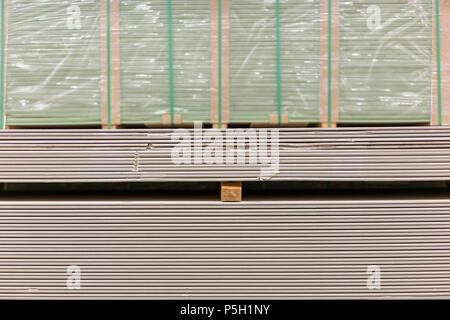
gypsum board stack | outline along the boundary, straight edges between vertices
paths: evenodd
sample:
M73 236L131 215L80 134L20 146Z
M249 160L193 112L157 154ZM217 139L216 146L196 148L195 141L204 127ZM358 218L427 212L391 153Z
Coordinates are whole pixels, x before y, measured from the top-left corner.
M211 111L210 98L214 80L210 79L213 66L211 64L214 59L214 47L210 47L211 43L218 45L218 39L212 40L210 35L212 26L217 24L211 16L215 4L209 0L191 0L171 1L170 6L167 0L155 0L146 5L135 1L120 1L120 62L121 66L120 79L120 124L128 124L161 123L163 115L169 116L172 111L182 117L183 122L199 121L212 122L210 115Z
M44 125L100 125L102 109L102 37L106 35L102 25L103 18L101 1L95 0L72 1L30 0L8 0L2 11L4 42L4 69L6 82L4 95L5 114L1 114L11 126Z
M235 162L229 165L222 156L218 164L207 164L204 159L194 158L196 145L201 151L201 155L208 150L211 142L204 137L213 132L220 135L224 142L223 151L226 155L226 135L231 132L245 138L250 131L244 128L241 132L226 130L163 129L127 130L10 130L0 132L0 182L8 183L51 182L195 182L218 181L258 181L262 180L283 181L433 181L450 179L450 127L389 127L385 128L346 128L328 129L310 128L306 129L294 128L279 129L279 139L273 139L269 130L267 144L260 140L258 147L267 146L271 164L261 164L262 160L258 155L257 164L249 164L248 153L243 164ZM173 138L177 135L185 137L191 154L184 163L178 164L172 156L173 149L181 142ZM268 178L263 171L274 166L279 167ZM246 139L244 148L248 149L250 140ZM262 138L261 129L253 132ZM279 160L279 166L274 161Z
M379 27L371 28L364 17L373 7L374 2L370 0L351 0L338 2L335 9L339 11L339 24L332 27L339 29L337 39L332 39L339 45L337 62L339 66L339 87L336 99L339 106L339 123L372 123L429 122L431 118L433 72L431 67L433 63L433 22L435 18L433 12L434 1L419 0L413 5L405 0L378 1L376 9L382 12L382 20L390 23L382 23ZM420 77L412 76L419 73Z
M257 0L255 1L225 1L229 7L229 16L224 22L223 45L226 49L229 45L229 54L224 55L224 72L229 72L229 78L224 80L223 99L223 116L225 121L229 118L230 123L255 122L267 122L272 114L285 118L290 122L320 122L321 22L321 1L286 1L279 3ZM229 112L227 108L227 99L229 99Z
M144 201L125 199L119 201L91 200L4 200L0 202L0 298L11 299L233 299L385 299L450 298L450 199L435 197L417 199L403 198L352 199L343 197L339 199L251 201L227 204L216 201L158 200ZM368 288L367 283L372 269L377 267L380 277L379 289ZM81 273L78 289L68 288L68 279L75 269Z

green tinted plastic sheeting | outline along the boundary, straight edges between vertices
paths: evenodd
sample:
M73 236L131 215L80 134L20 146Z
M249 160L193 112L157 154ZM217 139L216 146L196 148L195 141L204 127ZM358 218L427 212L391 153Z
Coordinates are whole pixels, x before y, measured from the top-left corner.
M230 0L230 122L267 122L271 114L279 114L279 102L281 106L281 114L287 114L290 122L319 122L319 89L320 67L320 0L279 0L279 51L281 91L279 97L278 93L277 38L277 19L276 0L250 0L242 1Z
M432 65L432 0L386 0L380 1L366 0L340 1L340 71L339 116L340 122L430 122Z
M100 0L57 1L45 0L8 0L7 80L6 99L6 117L8 125L52 125L75 124L98 124L101 120L101 93L100 24Z
M210 114L210 0L171 0L172 62L170 58L169 46L170 36L169 31L168 0L145 1L135 0L122 0L120 4L121 76L121 124L161 122L161 116L165 114L171 114L170 83L170 61L173 66L173 113L182 115L183 122L202 121L209 122Z

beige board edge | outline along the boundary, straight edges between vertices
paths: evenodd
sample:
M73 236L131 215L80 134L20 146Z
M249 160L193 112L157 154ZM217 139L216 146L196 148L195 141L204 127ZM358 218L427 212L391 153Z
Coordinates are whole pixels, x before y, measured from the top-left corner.
M320 111L319 109L320 114L319 118L321 123L328 123L328 61L328 21L329 17L328 8L328 0L321 0L320 3L320 63Z
M120 95L121 91L120 84L120 19L120 0L111 0L110 24L111 28L110 40L111 40L110 47L111 45L111 123L113 127L120 125L120 103L121 99Z
M169 126L173 125L178 126L182 124L182 118L181 114L174 114L173 117L173 124L172 122L172 118L171 114L166 114L162 115L162 124L165 126Z
M219 84L218 79L219 74L218 71L218 0L211 0L210 3L210 68L211 66L210 75L210 119L211 123L218 123L218 96L219 92L218 87Z
M331 114L331 118L332 126L339 122L339 86L340 82L339 75L339 30L340 26L339 19L340 21L339 12L339 0L334 0L336 1L332 1L331 20L332 27L331 30L331 64L332 62L330 73L331 71L331 94Z
M4 49L3 72L3 88L0 89L3 90L3 114L1 115L3 118L3 127L0 129L7 129L6 107L7 79L7 55L8 33L8 0L5 0L4 4L4 8L5 12L1 14L4 14L4 30L2 30L4 37ZM1 13L1 9L0 7L0 11Z
M100 0L100 13L101 35L101 122L102 128L107 128L108 124L108 79L107 70L108 66L107 41L107 5L106 0Z
M274 125L284 124L288 124L289 121L288 114L281 114L281 119L279 119L279 115L277 114L270 114L269 117L269 124Z
M228 124L230 121L230 75L229 71L230 61L230 34L229 11L230 9L229 4L229 0L222 0L221 2L222 6L221 10L222 14L222 98L222 124Z
M446 0L439 0L440 8L440 43L441 65L441 82L442 104L442 125L450 125L450 1Z

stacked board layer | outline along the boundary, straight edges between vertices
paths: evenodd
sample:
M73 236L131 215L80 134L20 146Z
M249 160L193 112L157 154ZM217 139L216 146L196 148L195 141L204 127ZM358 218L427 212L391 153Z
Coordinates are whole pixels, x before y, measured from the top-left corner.
M170 14L167 0L161 0L146 2L132 0L120 1L121 94L121 124L161 122L162 115L179 114L185 122L201 121L210 123L210 72L211 68L210 49L210 0L198 0L172 1Z
M278 10L276 1L252 0L244 2L230 1L230 67L230 122L268 122L270 115L287 115L289 121L306 122L319 122L320 74L320 24L320 1L280 1Z
M340 1L339 58L339 122L344 123L349 122L368 123L385 122L429 122L431 113L432 51L433 0L410 1L400 0L373 2L369 0L355 0L353 1Z
M450 201L446 199L370 199L354 200L350 198L337 201L328 199L295 201L248 201L236 204L226 204L214 201L109 201L105 200L47 201L0 201L0 298L9 299L283 299L448 299L450 295L450 241L448 236L450 223ZM370 280L374 270L378 273L378 281Z
M9 0L8 4L6 84L6 117L8 125L47 125L70 124L95 124L101 122L101 79L100 2L96 0L64 1L48 1Z
M283 129L238 131L228 130L188 130L182 129L122 130L8 130L0 132L0 182L148 182L259 181L263 180L284 181L450 181L450 127L401 127L396 128ZM211 137L222 137L223 142L231 132L235 138L233 144L211 145ZM238 158L238 150L267 150L263 156L260 152L250 163L250 154L245 152ZM260 138L258 145L249 144L248 135ZM236 138L248 142L238 147ZM237 152L227 157L227 149Z
M190 123L200 121L214 124L267 123L411 123L428 122L439 124L448 122L447 97L449 79L447 51L450 8L444 4L439 17L431 0L409 1L405 0L381 1L352 0L327 2L318 0L251 0L243 2L224 0L167 1L161 0L144 3L136 0L110 1L90 0L60 1L56 4L50 1L9 0L2 15L3 49L2 79L5 85L0 108L2 126L87 125L144 125ZM438 33L438 16L442 23Z

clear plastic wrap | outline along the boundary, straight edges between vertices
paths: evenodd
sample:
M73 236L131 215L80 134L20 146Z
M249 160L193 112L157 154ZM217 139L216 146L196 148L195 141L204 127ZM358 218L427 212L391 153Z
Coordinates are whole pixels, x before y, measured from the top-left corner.
M165 0L142 1L138 0L122 0L120 5L121 91L121 122L126 124L135 123L160 122L163 115L180 114L183 122L203 121L209 123L210 115L210 0L177 0L171 1L171 15L169 16L169 1Z
M258 0L236 1L230 0L230 122L269 122L269 115L287 115L289 121L312 122L319 122L320 54L320 1L312 0L280 0L277 11L277 1Z
M359 0L340 1L339 58L339 123L354 122L429 122L431 111L432 64L432 24L433 4L432 0L391 0L387 1Z
M7 18L6 83L6 117L8 125L54 125L77 124L100 124L101 111L100 2L95 0L59 1L42 0L38 1L28 0L9 0Z
M153 0L89 0L57 1L5 0L3 65L4 95L1 108L6 125L102 125L109 128L118 125L171 124L199 121L215 124L240 123L319 123L328 125L352 123L415 123L450 124L450 2L446 0Z

